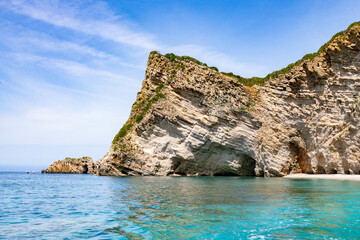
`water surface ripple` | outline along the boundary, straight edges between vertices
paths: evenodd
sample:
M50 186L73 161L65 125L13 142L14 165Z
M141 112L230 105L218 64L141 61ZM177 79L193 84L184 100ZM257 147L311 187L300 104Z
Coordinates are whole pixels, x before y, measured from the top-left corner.
M297 179L225 177L130 177L122 178L85 175L40 174L0 173L0 239L149 239L358 239L360 235L359 215L360 211L360 182L352 181Z

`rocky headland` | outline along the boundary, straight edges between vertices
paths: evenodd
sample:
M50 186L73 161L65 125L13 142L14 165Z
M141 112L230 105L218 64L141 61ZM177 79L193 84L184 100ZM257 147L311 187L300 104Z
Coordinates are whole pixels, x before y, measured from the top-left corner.
M301 60L263 78L245 78L229 73L218 72L217 68L208 66L190 57L170 54L162 55L157 52L150 53L144 81L127 121L115 137L108 153L92 165L87 161L87 172L81 163L76 164L66 159L54 163L45 172L95 173L101 175L125 176L132 175L185 175L189 176L214 175L264 176L268 177L283 176L293 173L326 174L360 174L360 135L359 131L360 95L360 23L353 23L348 29L337 34L316 53L307 55Z
M59 173L64 174L62 173L75 174L93 174L95 173L94 169L95 165L91 157L83 157L81 158L66 158L63 160L56 161L52 164L45 170L42 170L42 173Z

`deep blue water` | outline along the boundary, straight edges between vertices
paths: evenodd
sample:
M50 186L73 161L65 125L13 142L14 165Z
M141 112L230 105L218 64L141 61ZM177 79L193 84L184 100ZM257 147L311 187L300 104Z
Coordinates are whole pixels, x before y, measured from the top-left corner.
M228 177L130 177L122 178L87 175L72 175L9 173L0 173L0 239L135 239L360 239L360 181L279 179Z

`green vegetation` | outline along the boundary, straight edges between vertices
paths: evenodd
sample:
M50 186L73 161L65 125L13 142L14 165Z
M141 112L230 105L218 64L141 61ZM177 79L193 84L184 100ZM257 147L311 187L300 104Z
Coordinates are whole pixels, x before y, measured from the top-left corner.
M213 67L210 67L208 68L214 70L218 72L219 71L217 67L211 66Z
M125 136L135 123L140 123L143 118L144 118L146 113L148 112L152 105L153 104L161 99L165 98L164 94L160 92L163 88L165 84L161 83L155 88L155 95L149 99L146 105L145 104L146 100L139 101L134 103L133 106L132 112L136 112L124 125L120 130L116 136L114 138L112 143L114 144L119 142ZM114 151L118 150L118 146L114 146Z
M275 71L269 74L263 78L259 78L259 82L260 81L263 83L267 81L271 78L275 78L279 76L287 73L295 66L300 65L303 61L308 60L312 60L319 54L317 53L313 53L311 54L306 54L303 58L299 60L294 63L289 64L288 66L280 70Z
M158 101L163 98L165 98L165 95L162 93L158 93L153 97L152 97L142 111L142 113L136 118L136 122L139 123L140 123L142 119L143 119L145 115L148 111L152 105L154 103Z
M319 48L318 53L320 53L324 51L324 48L325 50L336 37L341 36L345 34L345 31L341 31L337 33L330 39L331 40L327 42Z
M204 63L203 63L200 61L196 59L189 56L177 56L177 58L181 61L190 61L198 64L199 65L204 65L208 66Z
M123 127L122 127L118 133L114 138L112 144L113 142L113 144L117 142L122 138L125 136L126 136L127 132L130 130L133 125L132 123L128 122L126 123L125 123Z
M224 75L235 78L240 82L246 85L250 86L255 84L260 86L270 79L279 77L279 76L290 72L293 67L299 65L303 62L307 60L312 60L326 49L335 38L339 36L342 36L349 32L352 27L360 25L360 22L354 22L344 31L342 31L334 35L329 41L319 48L318 52L307 54L302 58L294 63L289 64L288 66L282 69L273 72L262 78L261 77L257 77L245 78L238 75L233 74L232 72L228 73L222 72ZM177 56L173 53L169 53L164 55L172 62L176 60L183 61L190 61L198 64L207 67L207 64L189 56ZM213 70L218 71L217 67L208 67ZM159 54L158 52L154 51L150 53L155 53Z
M252 106L255 106L255 104L252 98L249 98L245 104L246 105L241 105L240 110L240 112L245 113L243 112L248 112L250 111Z
M161 83L156 87L155 92L157 92L157 93L161 91L164 86L164 85L165 84Z
M180 68L183 72L185 70L185 66L181 64L178 64L176 67L176 69Z
M319 48L318 52L316 53L320 53L324 51L324 49L326 49L335 38L339 36L342 36L349 32L351 28L355 26L359 26L360 24L360 20L359 22L355 22L349 25L349 26L345 31L341 31L335 34L329 41Z
M165 57L169 59L171 63L172 62L175 61L175 60L177 56L175 54L171 53L167 53L166 55L165 53Z
M114 143L113 150L114 152L118 151L125 152L132 150L131 144L130 146L129 144L125 142L126 143L117 142L116 146Z

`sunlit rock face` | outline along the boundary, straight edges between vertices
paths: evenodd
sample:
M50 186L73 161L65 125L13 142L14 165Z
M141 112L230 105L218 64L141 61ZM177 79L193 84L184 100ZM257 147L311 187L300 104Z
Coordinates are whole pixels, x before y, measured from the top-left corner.
M93 174L94 172L94 165L93 161L91 157L84 157L82 158L66 158L63 160L56 161L52 164L46 170L42 170L42 173L59 173L80 174Z
M360 91L360 26L354 25L344 34L335 38L314 58L304 60L294 66L286 73L272 78L263 85L245 86L236 79L189 60L176 58L169 59L157 53L150 53L144 82L131 111L129 119L114 140L109 152L101 159L95 163L95 172L101 175L230 175L253 176L283 176L293 172L334 174L335 173L358 174L360 170L360 137L359 133Z

